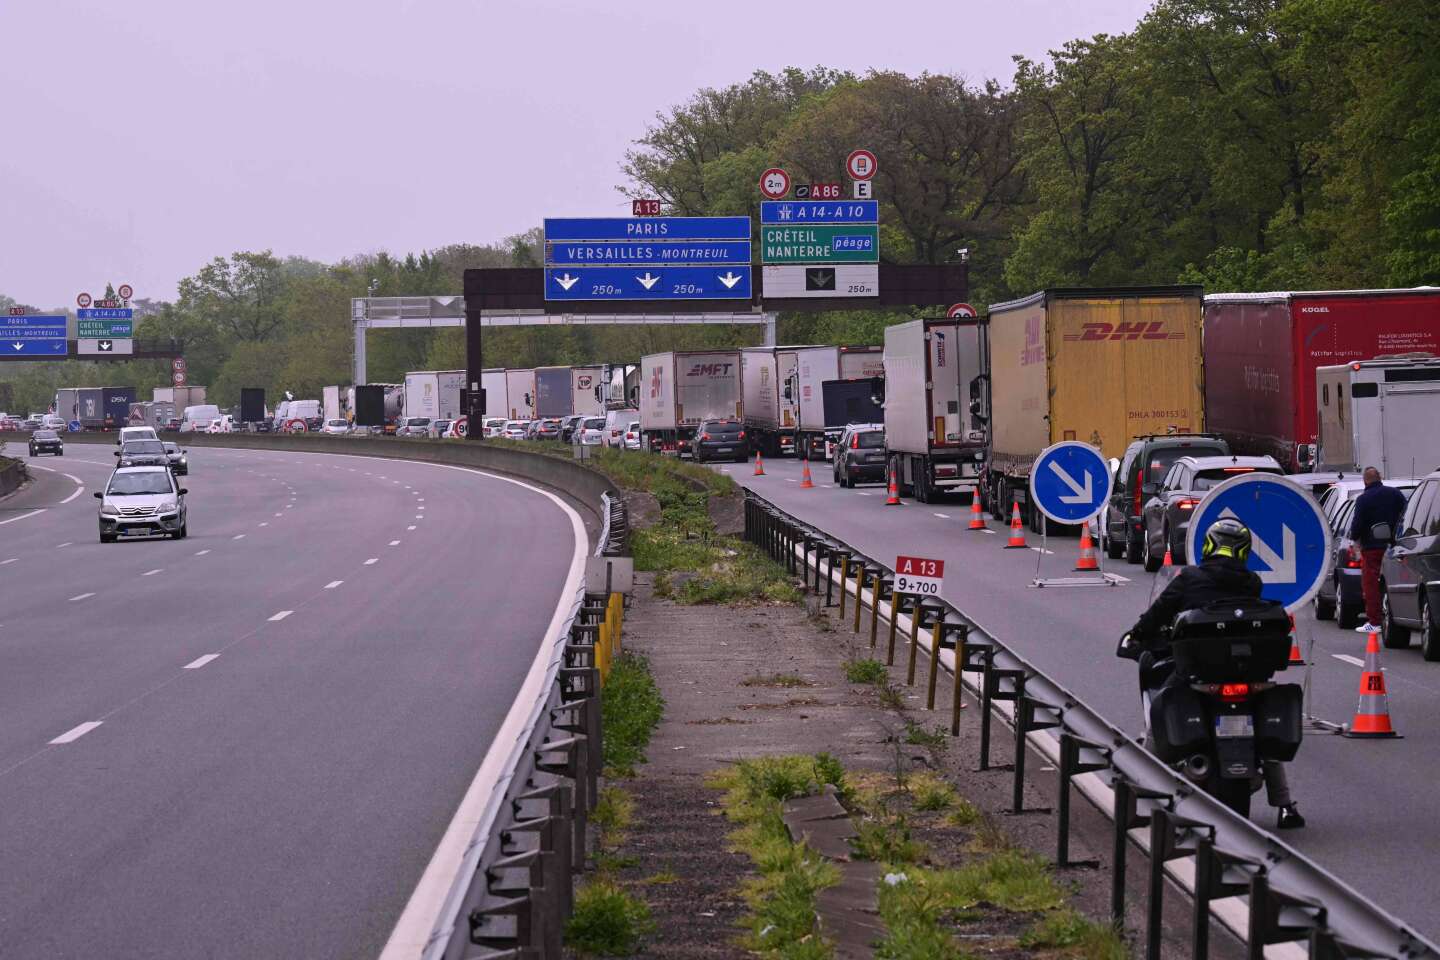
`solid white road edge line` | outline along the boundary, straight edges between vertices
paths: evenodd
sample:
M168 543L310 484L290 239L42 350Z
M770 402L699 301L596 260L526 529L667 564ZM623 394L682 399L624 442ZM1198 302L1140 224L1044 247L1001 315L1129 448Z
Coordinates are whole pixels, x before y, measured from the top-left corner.
M38 515L46 511L47 508L40 508L25 514L5 520L0 521L0 525L4 525Z
M218 658L221 655L217 653L204 655L185 665L183 669L191 670L198 669Z
M462 801L380 955L380 960L412 960L423 951L437 922L460 891L452 889L468 848L481 826L480 821L502 776L512 748L520 737L531 710L540 695L557 634L568 617L583 578L589 544L581 518L576 511L556 495L522 481L487 472L443 464L431 466L460 470L507 482L547 498L570 517L575 546L570 569L555 610L532 664Z
M92 721L83 723L48 742L53 745L67 744L73 742L89 732L102 725L102 721Z

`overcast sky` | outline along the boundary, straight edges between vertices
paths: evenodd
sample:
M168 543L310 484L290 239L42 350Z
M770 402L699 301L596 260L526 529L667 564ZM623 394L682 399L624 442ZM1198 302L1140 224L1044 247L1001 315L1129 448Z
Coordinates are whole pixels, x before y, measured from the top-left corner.
M755 68L776 71L788 65L960 73L974 80L1012 77L1011 54L1038 57L1070 38L1130 29L1151 0L806 0L654 0L481 2L476 0L259 0L226 5L205 0L0 0L0 32L5 49L0 88L0 293L47 308L72 303L77 292L129 281L139 297L174 298L176 282L214 256L261 248L328 261L379 250L403 253L459 242L485 242L538 225L543 216L625 214L629 207L616 191L624 151L660 111L704 87L743 81Z

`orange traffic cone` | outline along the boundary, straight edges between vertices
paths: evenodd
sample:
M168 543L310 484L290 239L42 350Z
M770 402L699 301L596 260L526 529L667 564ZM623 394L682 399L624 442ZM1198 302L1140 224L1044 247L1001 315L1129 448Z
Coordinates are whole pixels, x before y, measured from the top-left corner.
M884 505L903 505L899 497L898 486L893 463L889 471L888 495Z
M757 449L755 467L753 475L756 476L763 476L765 475L761 453Z
M1359 684L1359 703L1353 722L1344 731L1344 736L1352 738L1394 738L1400 736L1391 725L1388 707L1388 700L1384 675L1379 663L1379 632L1368 633L1365 663Z
M1075 571L1099 571L1099 565L1093 541L1090 536L1088 523L1082 527L1080 546L1080 553L1075 567Z
M1169 567L1173 566L1173 560L1171 550L1168 544L1162 562L1162 567Z
M799 484L799 488L813 488L814 486L809 466L808 459L802 460L802 477Z
M968 527L969 530L985 530L987 529L984 519L978 492L972 496L971 518Z
M1006 544L1006 548L1027 548L1022 519L1017 499L1013 506L1009 538Z
M1304 666L1306 662L1299 647L1298 638L1295 627L1295 619L1292 613L1289 617L1290 625L1290 632L1292 640L1292 645L1289 656L1288 665L1293 666Z

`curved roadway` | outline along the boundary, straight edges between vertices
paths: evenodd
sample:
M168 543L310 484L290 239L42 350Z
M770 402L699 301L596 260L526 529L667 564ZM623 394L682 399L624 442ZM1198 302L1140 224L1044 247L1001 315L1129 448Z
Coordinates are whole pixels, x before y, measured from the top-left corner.
M766 477L740 465L720 469L786 511L890 565L901 554L945 559L944 596L1016 651L1124 729L1138 733L1142 728L1134 665L1113 656L1118 637L1131 626L1162 583L1139 566L1101 558L1107 570L1129 579L1120 586L1037 589L1030 585L1034 577L1071 577L1079 546L1073 537L1049 541L1050 555L1039 554L1040 539L1026 531L1029 549L1006 550L1007 524L989 519L989 534L968 530L969 506L956 499L928 505L907 498L901 506L884 506L886 488L880 484L849 490L833 486L829 463L819 462L813 490L799 488L800 463L779 459L765 463ZM1403 740L1356 740L1310 732L1289 772L1292 788L1309 825L1281 835L1284 841L1302 851L1431 939L1440 939L1440 911L1435 910L1432 877L1440 860L1440 835L1434 831L1435 779L1440 767L1440 664L1425 663L1414 648L1383 652L1392 715ZM1310 685L1310 713L1334 722L1349 722L1356 709L1366 638L1330 623L1316 623L1308 610L1297 617L1302 636L1315 639L1313 667L1286 671L1284 681ZM1268 829L1276 822L1261 793L1252 804L1252 818Z
M541 492L469 470L413 462L197 447L190 450L189 539L98 543L94 492L112 469L111 447L71 444L63 458L31 460L39 480L0 503L0 925L0 955L10 958L195 956L216 957L373 957L379 952L455 812L543 641L579 545L569 511Z

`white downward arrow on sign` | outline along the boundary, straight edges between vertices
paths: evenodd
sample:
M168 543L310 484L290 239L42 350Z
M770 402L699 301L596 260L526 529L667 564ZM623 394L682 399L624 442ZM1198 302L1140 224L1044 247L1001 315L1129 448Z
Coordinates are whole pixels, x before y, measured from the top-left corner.
M729 289L733 288L744 276L735 274L730 270L727 274L719 276L718 279Z
M565 275L555 278L556 282L562 287L562 289L567 291L581 278L569 276L568 271Z
M13 348L18 351L23 348L23 343L19 342L12 343Z
M650 289L659 281L660 277L654 276L648 272L643 276L637 276L636 278L646 290Z
M1092 478L1088 471L1084 472L1084 485L1080 484L1054 460L1050 460L1049 465L1050 469L1074 492L1070 495L1063 495L1058 498L1063 504L1084 504L1093 502L1093 495Z
M1281 549L1278 555L1273 548L1252 531L1252 546L1255 554L1269 569L1258 574L1263 583L1293 584L1298 579L1295 532L1282 524L1282 538ZM1227 508L1219 514L1219 519L1240 519L1233 511Z

